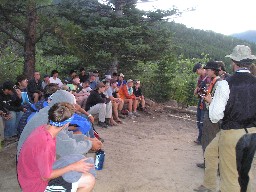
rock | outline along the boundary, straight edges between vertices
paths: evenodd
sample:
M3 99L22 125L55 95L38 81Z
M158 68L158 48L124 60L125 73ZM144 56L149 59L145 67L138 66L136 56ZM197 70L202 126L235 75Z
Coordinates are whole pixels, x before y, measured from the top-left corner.
M192 111L197 111L197 106L190 106L186 109Z
M157 104L155 102L147 98L145 98L145 101L146 105L151 106L149 107L153 107Z
M175 100L169 100L168 103L168 105L173 107L178 108L179 106L178 102Z

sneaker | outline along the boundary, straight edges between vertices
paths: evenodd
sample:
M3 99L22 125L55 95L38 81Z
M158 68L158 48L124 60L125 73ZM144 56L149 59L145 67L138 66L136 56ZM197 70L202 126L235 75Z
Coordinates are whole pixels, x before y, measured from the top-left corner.
M129 113L128 116L128 118L132 119L136 118L135 117L133 113Z
M205 167L205 163L197 163L197 165L196 163L197 167L202 168L204 169Z
M100 122L99 120L98 125L99 126L104 128L108 128L108 125L104 122Z
M195 191L200 192L213 192L213 191L209 189L202 185L197 188L193 190Z
M124 119L126 118L125 115L124 115L120 113L118 115L119 118Z
M137 117L141 116L140 115L136 110L134 113L133 111L133 115Z

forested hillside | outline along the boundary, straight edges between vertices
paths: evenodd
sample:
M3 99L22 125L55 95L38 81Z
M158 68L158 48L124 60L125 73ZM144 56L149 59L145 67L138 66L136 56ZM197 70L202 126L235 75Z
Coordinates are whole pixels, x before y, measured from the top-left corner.
M256 43L256 31L254 30L249 30L251 31L247 31L240 33L232 34L231 36L238 38L238 39L247 40L247 41Z
M18 0L8 1L0 1L0 63L1 73L0 82L10 79L15 81L16 76L23 73L30 79L36 69L43 74L50 74L51 70L57 69L61 78L66 77L69 70L84 67L89 71L100 69L102 75L116 71L125 73L126 78L140 79L143 83L146 96L159 101L164 101L171 98L185 104L192 104L195 100L192 96L195 83L196 75L192 73L193 65L197 62L205 63L212 59L223 60L230 63L223 57L232 51L235 45L240 44L249 45L255 54L256 44L208 31L197 30L188 28L184 25L166 21L164 18L174 15L179 14L179 10L174 9L165 11L161 10L149 11L143 11L136 8L137 0L105 0L103 4L96 0Z
M240 44L244 44L250 46L254 53L256 52L256 44L230 36L219 34L212 31L207 31L189 28L188 29L185 25L172 22L173 23L168 23L172 34L173 43L176 48L177 54L182 54L186 57L192 58L195 57L201 57L201 53L209 54L212 59L221 60L225 60L224 56L232 50L236 45Z

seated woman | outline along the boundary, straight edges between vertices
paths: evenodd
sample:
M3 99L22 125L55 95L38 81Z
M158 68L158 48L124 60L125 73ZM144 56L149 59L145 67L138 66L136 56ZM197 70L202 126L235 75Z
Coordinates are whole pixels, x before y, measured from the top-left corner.
M81 108L84 104L89 95L88 92L84 92L84 90L82 86L80 84L80 79L78 75L75 75L72 80L72 84L67 84L67 85L71 91L71 93L75 96L77 104L81 106Z

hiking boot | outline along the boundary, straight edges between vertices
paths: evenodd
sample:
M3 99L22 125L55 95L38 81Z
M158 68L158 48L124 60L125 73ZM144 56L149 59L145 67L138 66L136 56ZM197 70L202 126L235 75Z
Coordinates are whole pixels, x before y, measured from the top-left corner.
M196 163L197 167L202 168L204 169L205 167L205 163L197 163L197 165Z
M133 111L133 115L137 117L141 116L140 115L136 110L134 113Z
M104 128L108 128L108 125L104 122L100 122L99 120L98 125L98 126Z
M193 190L195 191L200 192L213 192L213 191L209 189L202 185L197 188Z

